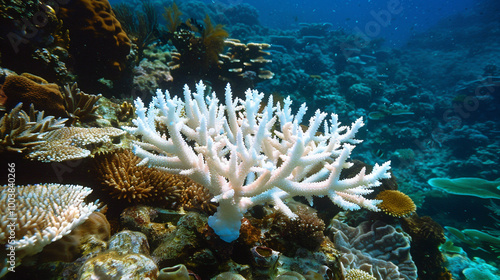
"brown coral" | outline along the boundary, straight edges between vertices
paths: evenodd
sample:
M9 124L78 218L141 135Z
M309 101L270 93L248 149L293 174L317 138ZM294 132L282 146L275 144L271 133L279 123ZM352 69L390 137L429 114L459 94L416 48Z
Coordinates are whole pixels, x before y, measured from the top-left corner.
M377 205L383 212L387 214L398 218L407 216L412 213L416 211L416 206L410 197L403 193L399 191L395 190L384 190L377 195L376 199L383 201Z
M3 89L4 92L7 97L5 104L6 109L9 110L15 107L18 103L22 102L24 105L23 110L28 111L30 104L34 104L35 109L46 112L44 114L60 117L68 117L64 105L64 98L56 84L47 83L44 79L30 74L25 73L21 75L8 75L6 78Z
M278 213L276 218L274 221L276 227L277 227L281 237L290 244L295 244L313 251L317 249L324 239L323 231L325 230L325 222L319 218L314 210L304 205L297 204L299 205L289 205L297 209L293 212L299 216L294 219L290 219L286 214ZM288 250L292 246L286 246Z
M127 35L123 30L120 23L116 18L107 0L74 0L63 6L59 10L58 17L62 19L65 26L69 29L71 38L70 45L70 52L74 57L77 71L82 75L86 76L94 81L102 77L112 79L119 76L126 66L127 56L130 52L131 46L131 42Z
M112 139L119 137L125 133L123 130L111 127L101 128L65 127L48 133L43 136L44 143L31 147L27 157L33 159L43 162L59 162L67 160L81 159L87 157L91 154L91 150L95 150L95 147L101 145L109 145L112 143Z
M64 105L68 115L70 118L72 123L98 118L100 116L96 112L99 107L96 103L100 99L101 95L97 95L87 94L82 91L78 88L77 83L73 83L71 86L69 85L64 86L62 90L62 94L64 98Z
M448 279L448 274L446 270L443 266L444 259L440 250L439 251L439 246L445 242L444 229L429 216L421 217L415 214L401 220L402 229L411 236L411 254L418 268L419 279Z
M170 174L156 169L137 165L142 160L133 154L130 150L119 150L112 153L104 153L98 154L95 158L95 168L99 179L103 184L105 191L108 191L112 197L125 200L136 203L153 202L161 202L162 206L178 209L180 207L203 210L212 213L215 207L210 202L211 197L207 190L202 186L194 182L185 176Z
M7 114L4 115L0 120L0 152L22 152L26 149L33 146L38 145L44 142L41 136L47 132L62 128L66 119L56 119L52 116L44 117L43 112L38 112L31 106L29 115L21 109L23 104L21 102Z

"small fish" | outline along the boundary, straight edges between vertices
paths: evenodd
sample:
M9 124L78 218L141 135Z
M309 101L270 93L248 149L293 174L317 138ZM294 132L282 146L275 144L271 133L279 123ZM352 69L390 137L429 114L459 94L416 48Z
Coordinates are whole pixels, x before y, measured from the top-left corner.
M379 158L383 157L385 153L384 152L384 151L380 149L376 149L378 150L372 151L374 155L378 158Z

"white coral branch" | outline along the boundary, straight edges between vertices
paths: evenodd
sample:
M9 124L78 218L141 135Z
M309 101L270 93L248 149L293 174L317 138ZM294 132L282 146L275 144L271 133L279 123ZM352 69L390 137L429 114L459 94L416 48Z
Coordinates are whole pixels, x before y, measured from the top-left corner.
M377 212L379 201L366 199L362 196L371 193L383 178L389 178L390 162L375 166L368 175L364 170L352 178L340 179L341 170L350 166L348 160L355 145L362 142L354 137L363 124L361 117L349 126L342 126L334 113L327 120L327 114L318 110L309 120L309 126L305 129L301 126L307 107L303 103L296 115L292 114L290 97L285 99L282 108L279 102L275 107L271 96L263 110L261 105L265 95L255 90L246 90L245 100L233 99L230 87L226 86L225 105L220 104L214 93L205 95L206 87L200 82L196 87L196 92L192 93L186 85L184 89L184 101L159 91L147 110L140 99L136 100L137 119L133 120L136 128L123 128L133 134L142 136L142 142L135 142L134 151L147 164L175 173L185 174L208 188L219 205L217 213L209 219L209 225L225 240L229 242L237 238L241 219L249 207L257 204L270 203L291 217L296 217L284 202L288 198L299 195L311 201L313 196L327 196L336 204L346 209L353 210L363 207ZM168 138L158 132L158 122L167 129Z

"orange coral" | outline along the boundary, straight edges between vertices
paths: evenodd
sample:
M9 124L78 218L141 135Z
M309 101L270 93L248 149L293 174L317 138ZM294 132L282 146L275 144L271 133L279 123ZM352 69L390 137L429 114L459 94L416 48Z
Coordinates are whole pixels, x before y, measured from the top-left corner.
M70 45L70 53L74 56L77 70L88 75L99 78L104 77L109 79L115 78L125 69L126 65L127 56L130 52L131 46L130 40L112 11L111 6L107 0L74 0L63 6L59 10L58 17L62 19L65 25L69 30L71 38Z
M40 77L28 74L24 74L20 75L7 75L4 85L3 90L7 98L5 105L6 109L10 110L15 107L18 103L22 102L24 111L29 111L30 105L33 103L36 110L44 111L46 115L50 115L58 117L66 117L67 115L64 103L64 99L57 85L48 83Z
M384 190L377 195L376 199L382 201L378 206L382 211L389 215L396 217L404 217L416 211L416 206L409 196L399 191L395 190Z

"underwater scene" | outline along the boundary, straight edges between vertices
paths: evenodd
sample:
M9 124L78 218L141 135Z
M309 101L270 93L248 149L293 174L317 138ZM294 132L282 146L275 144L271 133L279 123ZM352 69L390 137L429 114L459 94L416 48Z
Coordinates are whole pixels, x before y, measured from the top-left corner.
M417 1L413 0L272 0L0 0L0 279L149 280L253 280L481 280L500 279L500 0Z

